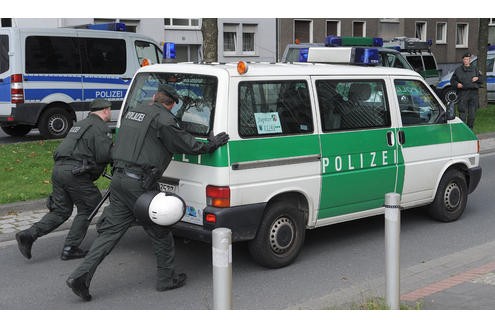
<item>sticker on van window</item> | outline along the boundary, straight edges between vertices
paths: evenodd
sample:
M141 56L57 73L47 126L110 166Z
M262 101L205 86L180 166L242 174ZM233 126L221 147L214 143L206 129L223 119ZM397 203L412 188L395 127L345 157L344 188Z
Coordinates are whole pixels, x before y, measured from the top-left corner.
M254 113L258 134L282 133L282 129L279 117L278 112L269 112L267 113Z

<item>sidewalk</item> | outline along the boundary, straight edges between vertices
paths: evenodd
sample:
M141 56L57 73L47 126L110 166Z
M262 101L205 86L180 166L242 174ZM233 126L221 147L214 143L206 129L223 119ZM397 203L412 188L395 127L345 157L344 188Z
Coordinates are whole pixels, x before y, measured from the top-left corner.
M401 304L406 304L409 308L453 310L462 309L466 310L473 309L495 309L495 241L442 257L401 270L400 288L401 294ZM345 289L337 290L323 297L299 304L291 309L350 309L370 298L380 297L384 298L385 292L385 277L361 283ZM40 219L47 211L44 200L39 200L0 205L0 243L5 241L14 240L16 232L27 228ZM478 135L480 142L481 154L495 151L495 133ZM71 218L56 230L66 230L72 222Z

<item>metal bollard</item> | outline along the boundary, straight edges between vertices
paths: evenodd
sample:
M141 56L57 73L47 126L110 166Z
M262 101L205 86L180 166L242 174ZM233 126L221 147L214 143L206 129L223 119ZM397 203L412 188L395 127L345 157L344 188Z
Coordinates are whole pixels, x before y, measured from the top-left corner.
M385 196L385 237L386 287L386 302L390 309L395 310L399 310L400 288L400 272L399 268L400 262L400 195L397 193L387 193Z
M232 247L231 243L232 235L231 230L226 228L215 228L212 233L212 251L213 273L213 310L227 310L232 309Z

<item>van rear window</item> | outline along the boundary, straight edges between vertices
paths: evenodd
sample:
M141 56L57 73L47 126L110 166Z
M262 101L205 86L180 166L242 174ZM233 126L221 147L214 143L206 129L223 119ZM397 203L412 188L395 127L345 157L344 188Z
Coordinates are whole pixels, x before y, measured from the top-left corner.
M154 100L154 96L157 91L160 84L167 84L175 88L179 96L179 103L174 106L171 111L176 117L180 125L191 134L199 136L207 136L212 127L216 102L218 81L216 77L196 74L174 73L139 73L134 79L125 103L123 107L123 114L129 111L133 111L143 106L148 106L153 104Z
M9 54L8 56L9 48L9 40L8 35L0 35L0 73L2 73L6 72L9 68Z

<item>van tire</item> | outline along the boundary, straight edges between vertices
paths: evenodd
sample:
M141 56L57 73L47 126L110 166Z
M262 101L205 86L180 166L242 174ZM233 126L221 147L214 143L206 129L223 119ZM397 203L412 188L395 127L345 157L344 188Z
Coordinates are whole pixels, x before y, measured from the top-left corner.
M44 112L40 118L38 127L40 131L41 135L47 139L54 139L61 138L65 137L72 126L73 125L73 121L69 113L65 109L57 107L53 107L48 109Z
M286 266L293 262L299 253L304 243L305 235L305 225L303 212L294 204L279 201L269 206L264 215L256 236L253 240L249 241L248 246L251 255L254 260L261 265L270 268L278 268Z
M2 130L7 134L14 137L20 137L24 136L29 133L32 129L32 126L28 125L18 125L14 126L6 126L2 127Z
M468 192L466 178L464 174L458 170L452 169L445 172L445 173L440 181L434 201L429 207L429 212L431 217L439 221L446 222L450 222L458 220L463 213L467 203L467 198Z

